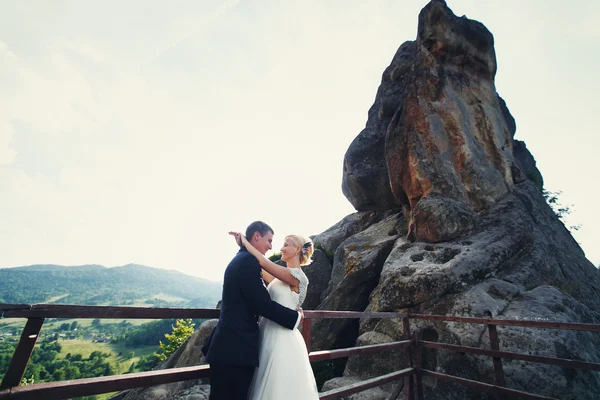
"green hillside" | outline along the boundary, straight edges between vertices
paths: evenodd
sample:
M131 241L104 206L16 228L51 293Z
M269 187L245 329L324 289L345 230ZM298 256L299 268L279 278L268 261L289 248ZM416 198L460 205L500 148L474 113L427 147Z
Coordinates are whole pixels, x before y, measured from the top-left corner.
M24 303L28 304L43 303L89 305L128 305L166 307L202 307L213 308L220 298L222 284L191 276L175 271L130 264L120 267L109 268L97 265L72 266L68 267L56 265L37 265L0 269L0 303Z

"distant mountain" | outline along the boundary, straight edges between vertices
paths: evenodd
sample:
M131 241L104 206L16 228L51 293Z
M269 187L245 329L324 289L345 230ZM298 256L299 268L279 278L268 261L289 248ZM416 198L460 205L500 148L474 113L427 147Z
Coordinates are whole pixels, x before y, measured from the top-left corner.
M109 268L99 265L66 266L54 265L35 265L0 269L0 303L24 303L28 304L43 303L89 305L125 305L175 307L214 307L220 298L222 284L191 276L175 271L155 268L133 264Z

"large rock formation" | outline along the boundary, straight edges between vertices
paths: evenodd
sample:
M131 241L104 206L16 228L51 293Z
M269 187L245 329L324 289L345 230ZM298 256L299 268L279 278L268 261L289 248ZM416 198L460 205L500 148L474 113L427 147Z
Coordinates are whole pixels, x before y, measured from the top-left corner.
M600 323L600 272L586 259L584 253L543 198L543 179L524 143L514 139L516 125L504 101L498 96L494 84L496 64L492 35L481 23L454 15L443 0L433 0L420 12L417 40L402 44L384 74L374 104L369 111L366 127L349 146L344 162L342 191L358 211L313 238L317 250L314 263L305 269L311 283L305 307L328 310L405 311L433 314L516 319ZM600 397L600 374L526 362L503 362L507 386L563 399L592 399ZM584 332L498 327L501 350L555 357L600 362L600 335ZM403 333L401 322L393 320L368 319L362 320L320 320L313 324L313 345L317 350L401 340ZM426 350L423 367L493 384L494 371L491 358L451 352ZM398 351L349 358L343 375L325 383L324 391L403 368L403 358ZM420 321L410 323L412 331L419 330L425 340L490 348L486 326ZM486 399L494 397L453 384L424 379L425 399ZM351 399L387 399L395 386L391 384L347 397ZM203 387L183 384L162 389L176 397Z
M600 323L600 272L586 259L584 253L542 197L543 179L524 143L513 139L517 127L504 101L497 95L494 84L496 64L492 35L481 23L454 15L443 0L433 0L420 12L417 40L402 44L385 72L365 128L351 144L344 159L343 192L358 211L315 238L315 243L334 255L331 280L319 309L382 311L404 311L482 317ZM600 397L600 374L522 362L504 362L507 386L564 399L590 399ZM515 328L498 328L501 350L600 362L600 336L592 333ZM334 320L315 323L313 340L318 349L401 340L402 324L392 320L363 320L358 323ZM456 353L427 351L425 357L425 367L493 384L492 359ZM485 326L418 321L413 326L428 340L490 348ZM326 383L326 390L401 368L402 360L397 353L351 357L343 376ZM425 394L428 399L492 398L452 384L426 379ZM369 391L348 398L387 398L392 386Z
M513 154L514 121L495 89L496 61L492 35L481 23L455 16L442 1L432 1L420 12L417 41L402 44L383 76L382 82L365 128L352 143L344 158L343 192L358 211L389 209L395 205L403 205L418 240L433 242L452 240L472 228L476 213L495 203L513 190L513 170L517 169Z

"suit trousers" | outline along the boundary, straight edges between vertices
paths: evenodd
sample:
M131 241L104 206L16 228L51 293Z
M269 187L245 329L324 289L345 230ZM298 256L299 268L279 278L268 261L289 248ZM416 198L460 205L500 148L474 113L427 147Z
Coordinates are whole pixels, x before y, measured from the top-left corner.
M234 365L210 364L211 374L210 380L211 384L210 395L209 400L247 400L249 388L256 368L252 366Z

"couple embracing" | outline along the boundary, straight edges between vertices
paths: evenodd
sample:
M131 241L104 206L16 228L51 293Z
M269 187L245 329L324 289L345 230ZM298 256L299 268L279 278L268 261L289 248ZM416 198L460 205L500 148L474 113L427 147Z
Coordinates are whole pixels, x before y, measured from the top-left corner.
M255 221L247 228L245 236L236 232L231 232L241 248L226 268L223 287L220 318L217 326L202 350L211 368L211 400L295 400L318 399L318 393L303 337L297 328L304 317L300 307L306 296L308 281L300 266L310 264L313 251L312 242L296 235L287 236L281 249L281 260L287 263L287 268L271 262L264 254L272 248L274 231L265 222ZM263 317L258 324L258 315Z

